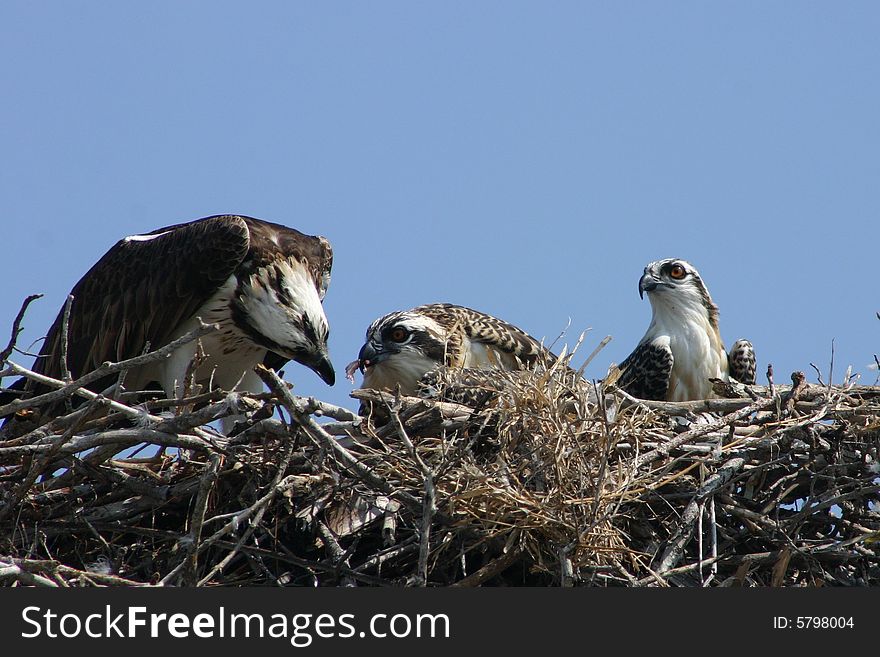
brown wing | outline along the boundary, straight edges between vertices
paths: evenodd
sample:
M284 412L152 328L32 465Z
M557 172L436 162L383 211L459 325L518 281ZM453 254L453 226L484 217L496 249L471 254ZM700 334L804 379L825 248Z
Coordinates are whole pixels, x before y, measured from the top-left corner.
M422 305L412 311L425 314L444 326L449 333L449 352L457 353L461 346L461 339L456 335L458 327L472 341L491 345L501 351L512 355L525 365L533 365L539 358L548 362L555 357L534 338L514 325L471 308L446 303Z
M111 248L74 286L68 333L68 366L73 377L81 376L106 361L116 361L140 355L148 342L154 350L169 341L181 322L187 320L236 269L247 252L249 242L248 227L242 217L222 215L159 229L147 234L123 239ZM35 363L35 371L57 378L61 375L61 338L62 310L49 330L42 354Z
M643 342L618 366L621 373L616 385L629 394L640 399L663 401L666 397L674 360L671 349L665 345L659 345L653 342Z

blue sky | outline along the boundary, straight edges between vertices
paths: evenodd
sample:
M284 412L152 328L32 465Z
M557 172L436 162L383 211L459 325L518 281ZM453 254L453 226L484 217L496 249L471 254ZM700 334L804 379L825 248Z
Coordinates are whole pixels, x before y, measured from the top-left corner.
M728 344L744 336L755 342L761 374L772 361L778 383L815 363L826 378L834 339L836 382L850 364L866 384L877 377L867 366L880 350L878 276L880 193L880 4L869 2L453 2L302 3L288 2L5 2L0 8L0 154L2 281L0 288L0 347L26 294L46 293L28 312L22 345L44 334L73 284L119 237L217 213L245 213L329 237L335 252L333 279L325 302L338 381L332 390L301 365L285 368L297 392L352 406L342 368L355 357L369 321L389 311L435 301L455 302L490 312L550 341L568 326L568 342L589 327L583 357L607 334L614 338L586 371L593 378L626 356L647 328L651 307L637 295L637 281L647 261L676 255L698 266L721 312L721 333Z

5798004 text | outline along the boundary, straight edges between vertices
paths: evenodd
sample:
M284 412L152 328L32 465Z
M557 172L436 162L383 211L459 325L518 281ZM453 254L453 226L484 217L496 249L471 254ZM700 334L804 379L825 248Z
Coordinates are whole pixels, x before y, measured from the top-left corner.
M781 616L773 616L773 629L798 629L802 630L811 629L854 629L854 619L850 616L796 616L791 617Z

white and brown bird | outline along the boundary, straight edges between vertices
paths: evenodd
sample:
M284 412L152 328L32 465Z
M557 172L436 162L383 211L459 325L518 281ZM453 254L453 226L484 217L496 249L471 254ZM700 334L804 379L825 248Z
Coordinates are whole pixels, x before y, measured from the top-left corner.
M619 365L620 374L616 385L634 396L651 400L684 401L713 397L711 378L727 381L732 377L743 384L755 383L756 365L754 350L748 340L738 340L729 352L725 350L719 331L718 310L696 268L685 260L671 258L648 263L639 282L640 297L647 293L652 309L651 323L635 350Z
M237 215L218 215L131 236L118 241L74 286L69 316L67 366L73 379L95 369L106 361L121 361L157 349L192 330L202 322L219 324L220 329L199 339L205 355L194 374L198 383L214 388L259 391L263 387L253 368L258 362L277 368L292 359L314 370L330 386L336 378L327 350L328 324L322 304L330 279L333 252L328 241L281 225ZM129 390L145 390L150 383L158 383L168 396L181 395L186 374L198 347L192 341L163 360L126 372L125 387ZM36 372L58 379L62 377L62 311L50 329L44 346L33 367ZM28 397L49 390L30 381L19 386ZM115 375L88 387L101 391L115 381Z
M540 342L520 329L500 319L466 307L445 303L418 306L410 310L389 313L373 321L366 332L366 340L359 352L357 359L348 365L345 372L351 380L357 368L363 373L363 388L393 391L399 389L403 395L416 395L426 375L443 367L459 370L520 370L531 366L540 360L555 358Z

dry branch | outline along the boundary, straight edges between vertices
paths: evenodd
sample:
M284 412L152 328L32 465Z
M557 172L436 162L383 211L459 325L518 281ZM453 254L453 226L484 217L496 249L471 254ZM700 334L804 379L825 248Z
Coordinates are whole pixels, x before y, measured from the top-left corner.
M0 418L25 408L33 408L67 398L74 393L90 399L96 395L83 388L107 376L164 359L178 348L211 332L219 329L219 325L202 323L198 328L158 349L136 357L115 363L105 362L98 368L69 383L44 376L10 362L8 363L11 374L19 375L45 385L56 387L54 391L26 399L16 400L0 407Z
M21 323L30 304L37 299L41 298L43 294L34 294L25 298L13 322L10 339L7 345L0 353L0 367L4 366L15 348L18 337L22 330Z

